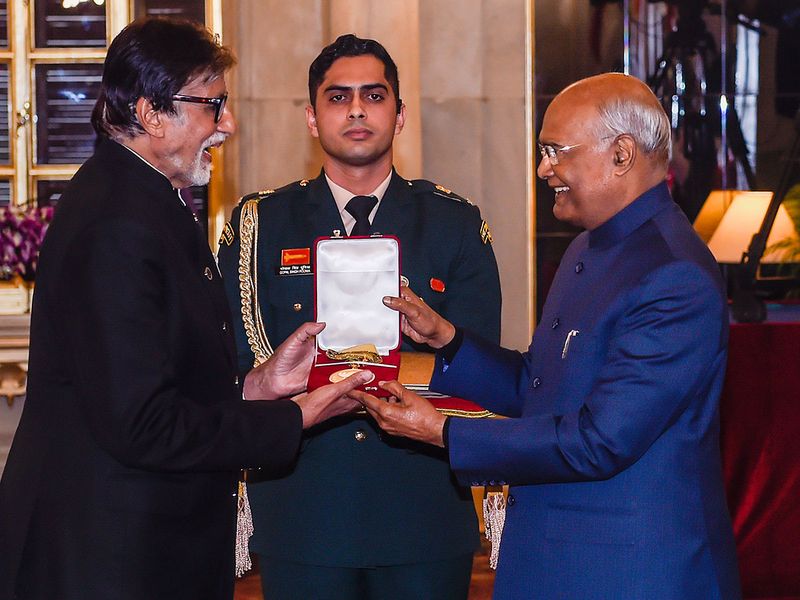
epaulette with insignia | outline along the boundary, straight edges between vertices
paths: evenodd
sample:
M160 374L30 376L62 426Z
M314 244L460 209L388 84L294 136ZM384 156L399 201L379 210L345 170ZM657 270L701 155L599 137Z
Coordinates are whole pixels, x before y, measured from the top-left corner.
M249 201L254 201L256 205L267 198L281 195L282 193L294 191L307 187L309 183L309 179L302 179L275 189L266 189L246 194L239 198L237 205L243 208ZM224 244L231 246L235 239L235 230L229 221L224 227L218 242L219 245Z
M309 183L309 179L303 179L288 184L276 189L268 189L255 192L242 196L237 204L241 205L250 200L255 200L259 202L269 197L281 195L286 192L297 191L298 189L307 187Z
M241 205L248 201L253 200L260 201L274 193L275 190L267 189L243 195L239 200L238 204Z
M243 195L239 200L237 204L239 207L243 206L250 201L254 201L257 203L271 195L276 191L271 189L267 189ZM225 225L218 241L218 245L226 244L227 246L231 246L235 239L235 232L229 220Z
M436 195L468 204L473 204L470 200L455 193L451 190L439 184L436 184L427 180L420 179L408 182L413 189L418 192L430 192Z

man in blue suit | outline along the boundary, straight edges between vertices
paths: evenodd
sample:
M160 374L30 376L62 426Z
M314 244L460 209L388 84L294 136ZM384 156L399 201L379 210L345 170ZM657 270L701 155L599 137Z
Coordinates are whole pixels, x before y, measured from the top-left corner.
M716 263L669 195L664 180L670 155L670 124L656 98L642 82L621 74L604 74L580 81L563 90L547 109L539 139L542 158L538 173L555 192L554 216L587 229L573 241L562 260L531 345L523 354L480 341L444 320L406 288L399 297L384 301L404 314L404 332L438 349L432 389L474 400L509 418L477 421L442 417L426 401L391 381L382 385L397 398L388 403L359 392L358 396L384 430L447 448L452 469L463 483L508 483L510 487L495 589L495 599L735 599L740 597L734 542L724 496L720 461L718 403L725 369L728 327L725 294Z

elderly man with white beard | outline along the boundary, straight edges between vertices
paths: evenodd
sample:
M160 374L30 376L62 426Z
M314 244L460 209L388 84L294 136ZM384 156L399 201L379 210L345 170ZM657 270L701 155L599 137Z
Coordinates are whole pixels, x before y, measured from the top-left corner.
M234 58L209 32L191 23L156 19L136 21L124 29L110 45L93 122L101 138L95 154L78 171L63 196L43 246L32 315L28 389L25 406L0 486L0 598L24 600L140 600L145 599L222 600L232 598L239 468L260 467L266 476L292 467L304 429L357 406L346 394L366 378L358 376L302 394L314 354L314 336L325 326L307 322L290 336L269 362L239 378L229 308L219 273L201 227L177 190L209 182L211 159L209 148L221 145L236 127L228 107L225 75Z

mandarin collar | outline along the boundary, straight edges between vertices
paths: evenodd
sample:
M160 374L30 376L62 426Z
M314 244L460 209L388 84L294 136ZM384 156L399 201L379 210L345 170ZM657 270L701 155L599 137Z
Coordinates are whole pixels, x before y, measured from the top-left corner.
M169 190L174 193L175 189L167 177L134 151L117 141L102 135L98 143L96 154L103 160L116 167L121 165L135 177L137 182L154 191L160 192Z
M589 239L589 247L594 248L610 246L625 238L658 213L673 204L666 182L662 182L651 188L645 192L603 224L588 233Z

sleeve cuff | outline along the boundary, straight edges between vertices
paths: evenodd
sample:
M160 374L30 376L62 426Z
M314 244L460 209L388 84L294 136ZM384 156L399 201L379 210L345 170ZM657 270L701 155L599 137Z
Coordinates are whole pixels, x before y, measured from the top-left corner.
M464 333L462 328L456 328L454 337L450 342L437 351L444 361L447 364L451 363L463 343Z

